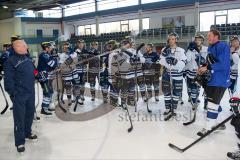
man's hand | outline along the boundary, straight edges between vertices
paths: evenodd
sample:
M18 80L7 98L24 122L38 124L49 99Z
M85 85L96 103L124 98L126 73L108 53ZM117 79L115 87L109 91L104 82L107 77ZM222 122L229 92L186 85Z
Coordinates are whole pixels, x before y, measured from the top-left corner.
M204 67L200 67L198 70L198 74L201 75L205 73L208 69L207 70L207 66L202 66Z

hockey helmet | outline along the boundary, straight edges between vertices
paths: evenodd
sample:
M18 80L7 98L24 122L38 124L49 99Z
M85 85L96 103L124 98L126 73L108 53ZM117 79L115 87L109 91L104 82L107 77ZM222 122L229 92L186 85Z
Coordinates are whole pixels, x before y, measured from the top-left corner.
M22 40L22 38L18 35L12 35L11 38L11 43L12 43L17 40Z
M230 38L230 42L234 41L232 40L236 40L240 41L239 37L237 35L234 35L230 36L229 40Z
M201 38L204 42L205 38L204 35L203 35L199 33L197 33L194 38L196 39L197 38Z
M53 47L51 43L49 42L43 42L42 41L41 46L44 51L46 48L50 48Z

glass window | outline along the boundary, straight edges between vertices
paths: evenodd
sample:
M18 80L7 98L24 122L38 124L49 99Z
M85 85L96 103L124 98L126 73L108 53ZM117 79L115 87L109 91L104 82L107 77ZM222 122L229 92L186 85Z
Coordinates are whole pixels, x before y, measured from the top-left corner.
M226 24L226 17L228 16L216 16L216 24Z
M142 29L149 29L149 18L143 18L142 21Z
M240 15L239 17L240 13L240 9L234 9L232 10L228 10L228 23L240 23Z
M103 23L99 24L99 32L100 34L103 33L119 32L120 32L120 22L109 22L107 23Z
M43 13L43 17L50 18L48 17L55 18L60 18L62 15L62 11L60 7L55 7L57 8L52 8L48 10L40 10L42 11L39 11Z
M214 12L204 12L200 13L200 31L209 31L212 24L213 26L214 24L215 17Z
M165 1L167 0L141 0L142 5L143 4L156 2Z
M92 24L92 25L78 26L78 35L83 35L96 34L96 24Z
M98 0L98 10L104 10L123 7L129 6L138 5L138 0Z
M74 15L87 13L92 12L96 11L95 10L95 0L88 0L81 2L68 5L65 6L64 13L65 11L65 16L70 16Z
M216 11L215 14L218 15L227 15L227 10L223 10L219 11Z
M135 19L133 20L129 20L129 31L134 31L135 32L139 31L139 19Z

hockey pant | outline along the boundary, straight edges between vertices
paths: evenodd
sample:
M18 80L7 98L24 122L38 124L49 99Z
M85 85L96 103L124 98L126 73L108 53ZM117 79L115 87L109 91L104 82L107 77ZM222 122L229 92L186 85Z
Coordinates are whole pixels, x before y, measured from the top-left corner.
M170 80L170 76L168 72L164 71L162 77L162 90L164 95L165 107L167 109L177 109L178 102L181 95L183 83L183 80L176 80L172 79L172 85L171 87Z
M32 93L25 93L19 94L21 93L16 94L12 99L13 101L13 109L14 127L14 132L15 142L15 146L17 146L25 144L25 138L30 136L32 132L31 128L32 126L33 119L35 110L35 94L33 90Z
M153 97L152 96L152 85L154 89L155 96L159 96L159 77L155 75L145 75L145 82L147 87L148 97L149 98Z
M234 126L235 130L235 132L238 138L240 139L240 115L236 115L236 117L235 115L231 121L231 125Z
M220 103L226 89L227 88L211 86L207 86L205 90L208 101L207 115L206 128L207 130L211 130L216 124L216 122L219 112L223 111L222 110L220 106Z
M230 82L231 80L231 86L230 84L229 88L231 92L231 94L234 94L235 90L236 92L236 87L237 79L232 79L231 77Z
M137 83L139 87L140 91L142 97L145 97L146 93L146 90L144 81L144 77L143 76L139 76L138 78L137 76Z
M109 86L111 91L112 85L109 83L108 78L108 70L106 69L102 72L100 72L100 77L99 81L101 82L99 82L101 87L103 98L104 99L106 100L108 98L108 94Z
M194 83L193 79L192 79L188 77L187 78L187 89L188 95L192 103L195 104L197 103L197 99L199 95L200 90L196 83Z
M78 73L80 80L80 95L83 99L84 95L85 89L85 84L87 77L86 76L86 72L81 72L83 73Z
M47 109L48 109L50 104L52 100L53 89L51 84L49 80L47 80L43 82L40 82L41 88L42 86L43 93L42 108Z
M96 91L95 87L96 83L96 78L99 79L99 74L98 73L94 73L88 72L88 81L90 84L90 91L92 96L95 97L95 93Z

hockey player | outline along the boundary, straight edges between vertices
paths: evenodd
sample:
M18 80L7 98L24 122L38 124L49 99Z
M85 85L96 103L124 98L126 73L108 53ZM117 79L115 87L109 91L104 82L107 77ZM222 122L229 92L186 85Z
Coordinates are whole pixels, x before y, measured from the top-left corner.
M135 97L135 78L137 78L135 74L135 60L139 59L133 55L135 54L130 51L132 51L131 46L133 41L129 38L126 39L124 39L121 43L122 46L120 50L116 50L111 54L109 58L109 62L110 66L109 67L109 80L113 87L113 91L117 92L118 94L120 90L121 92L121 105L125 108L127 104L133 106L136 104ZM111 105L117 106L117 99L118 97L116 96L113 104ZM141 73L141 67L137 67L137 73Z
M195 110L196 109L198 104L197 100L199 95L199 90L200 92L199 86L195 83L194 79L197 75L197 71L199 67L205 64L206 64L206 58L208 53L207 49L209 49L205 46L203 46L204 40L204 36L200 34L196 34L193 42L190 43L186 54L187 58L187 63L185 68L186 70L187 84L187 88L189 99L193 106L193 108L191 109Z
M152 96L152 86L154 87L155 97L155 101L158 102L159 100L158 95L159 97L159 77L158 77L160 70L157 70L158 63L157 65L156 63L159 59L159 55L155 52L153 52L153 45L152 43L148 43L146 47L146 53L143 54L143 56L145 59L145 64L143 64L143 70L145 81L146 87L147 85L148 98L149 100ZM159 72L156 72L157 71Z
M37 136L33 134L31 129L35 110L35 97L34 80L35 82L34 71L35 67L31 59L27 55L27 47L26 43L22 40L17 40L13 43L14 53L8 60L6 64L5 70L4 83L5 89L10 96L13 103L13 107L14 129L15 145L19 153L23 153L25 150L25 140L28 139L33 140L37 140Z
M201 131L197 133L197 135L202 136L205 134L215 126L218 115L218 114L221 110L220 103L226 89L227 88L229 87L230 83L230 49L229 45L223 42L220 42L220 32L216 30L212 30L208 32L208 41L210 45L208 48L208 50L207 65L205 65L199 68L198 73L198 74L203 75L207 73L211 73L211 76L208 81L206 85L205 92L208 99L207 120L205 126ZM225 129L225 125L220 128Z
M239 41L240 43L239 37L235 35L236 36L232 36L230 37L231 51L231 72L230 76L231 84L229 88L230 89L231 95L233 95L235 91L236 84L238 76L238 68L240 53L240 45Z
M175 116L174 110L177 109L178 102L182 91L183 79L183 70L186 64L187 57L186 57L184 49L181 48L177 46L178 36L176 33L172 33L168 35L168 43L167 47L163 48L162 53L160 57L160 64L164 66L162 78L162 85L165 103L166 111L164 112L165 118L165 120L167 120L173 116Z
M9 44L5 43L4 45L3 43L3 50L0 56L0 77L2 74L1 73L3 72L4 68L4 64L7 60L9 56L9 52L7 51L9 47Z
M44 42L40 44L43 50L41 54L39 55L38 64L37 68L40 76L39 79L38 79L43 90L43 98L42 105L41 114L48 115L52 115L52 113L51 112L55 110L50 108L49 107L50 103L51 103L53 91L52 85L50 83L48 74L52 71L58 66L57 59L51 56L51 52L53 48L53 47L50 42Z
M100 55L100 52L98 48L98 42L95 41L91 43L91 48L89 52L90 52L88 57L92 59L90 61L89 59L88 70L88 81L90 84L90 90L92 97L92 99L90 100L94 101L95 99L95 93L96 77L99 81L100 65L100 57L97 55Z
M110 84L108 79L109 77L109 57L112 52L117 49L117 42L114 40L109 40L106 44L105 52L102 54L106 54L100 57L100 76L100 84L102 92L103 98L103 102L106 103L107 103L108 95L108 91L110 86L110 103L114 105L116 99L118 99L115 97L118 97L117 93L113 91L112 85Z
M85 88L86 77L87 69L87 64L88 62L86 61L82 63L79 63L77 66L77 71L80 78L80 95L81 93L80 97L83 102L85 100L84 96ZM76 51L78 57L78 61L80 62L87 59L89 55L89 53L85 47L86 47L85 45L85 41L83 40L78 40L77 47L75 50L75 53Z
M83 105L83 102L81 98L80 100L80 78L77 71L76 66L76 65L78 61L77 57L77 53L71 51L70 44L67 42L65 42L63 46L63 54L62 52L59 56L60 60L59 59L60 68L60 72L62 77L63 83L63 87L66 91L68 102L68 106L71 106L72 102L72 95L73 93L76 102L74 103L78 103L78 99L80 105Z
M234 126L235 130L235 132L238 138L240 139L240 98L236 97L232 97L229 102L233 113L234 115L233 119L231 121L231 125ZM240 145L238 142L238 149L236 151L232 152L228 152L227 155L230 158L234 160L239 160L240 158Z

